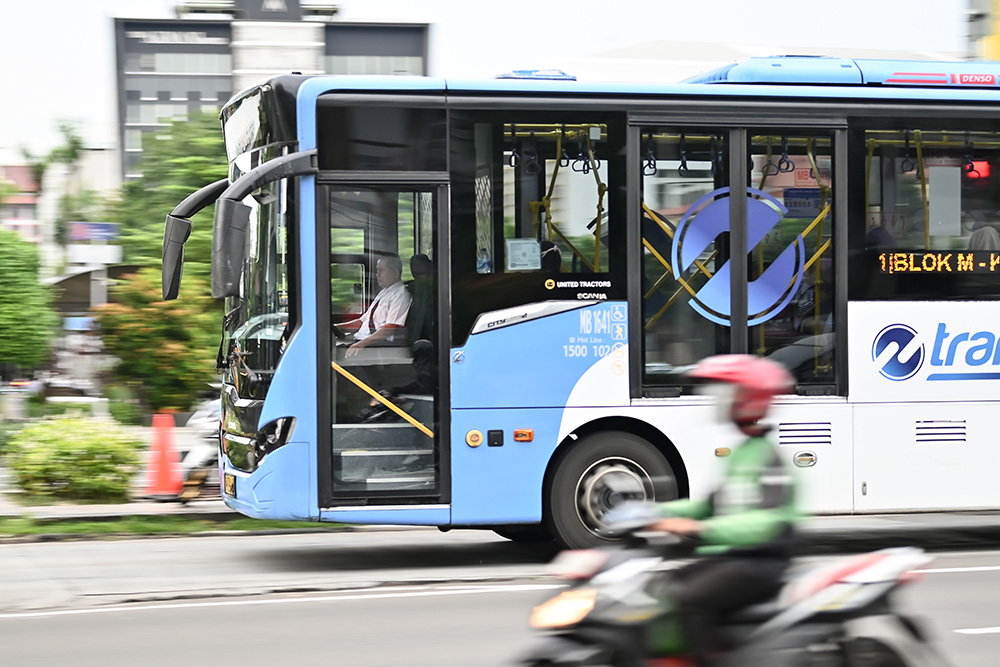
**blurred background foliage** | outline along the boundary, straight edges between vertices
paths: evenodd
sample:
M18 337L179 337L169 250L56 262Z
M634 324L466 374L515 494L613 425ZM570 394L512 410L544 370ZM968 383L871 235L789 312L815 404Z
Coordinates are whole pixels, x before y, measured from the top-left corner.
M154 410L187 410L196 400L207 384L215 380L215 361L219 338L220 323L205 282L193 276L185 276L187 293L182 300L162 301L160 272L156 269L146 268L120 281L109 290L113 302L97 307L95 311L106 352L118 360L112 371L116 382L137 387L142 403Z
M183 281L179 300L162 302L160 267L165 216L180 202L198 189L227 176L227 160L219 120L214 114L200 114L183 121L171 121L163 130L144 141L143 177L124 183L120 198L107 204L106 219L120 224L124 263L145 267L137 274L126 276L108 291L112 303L95 309L105 350L119 360L112 372L115 385L106 389L114 417L124 423L136 423L140 409L186 411L210 382L215 380L215 360L221 329L221 301L212 300L209 291L213 206L194 216L191 236L185 246Z
M50 345L58 319L52 307L52 297L50 289L38 281L39 258L36 246L22 239L17 232L0 229L0 373L5 377L14 377L40 367L48 360Z
M161 131L143 141L142 177L125 183L119 200L111 203L107 210L108 221L121 223L121 238L125 263L160 268L165 216L187 196L204 186L228 176L228 165L220 123L216 115L206 113L193 116L183 121L172 121ZM183 299L194 294L194 285L186 280L190 275L207 281L210 275L211 237L214 207L209 207L192 218L192 234L185 245ZM209 293L205 283L205 294Z

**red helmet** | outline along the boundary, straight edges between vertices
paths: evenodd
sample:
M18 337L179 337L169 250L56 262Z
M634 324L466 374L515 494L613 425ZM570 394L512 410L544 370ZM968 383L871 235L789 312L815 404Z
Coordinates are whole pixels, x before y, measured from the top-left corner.
M732 401L729 417L735 424L743 429L751 428L766 415L774 396L790 392L794 385L794 380L788 371L782 366L766 359L750 355L730 354L709 357L701 361L687 374L690 378L705 381L723 383L733 385L735 390Z

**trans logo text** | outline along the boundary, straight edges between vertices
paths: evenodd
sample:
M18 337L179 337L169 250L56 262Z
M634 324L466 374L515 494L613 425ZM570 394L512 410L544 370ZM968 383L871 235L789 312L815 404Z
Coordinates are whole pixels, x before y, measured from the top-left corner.
M976 332L949 330L947 323L938 323L932 343L927 347L923 338L914 328L904 324L893 324L885 327L875 337L872 347L872 359L882 376L894 381L908 380L918 374L926 360L932 372L926 376L927 381L984 380L1000 380L1000 368L996 371L984 371L981 367L988 366L1000 367L1000 350L996 334L990 331Z

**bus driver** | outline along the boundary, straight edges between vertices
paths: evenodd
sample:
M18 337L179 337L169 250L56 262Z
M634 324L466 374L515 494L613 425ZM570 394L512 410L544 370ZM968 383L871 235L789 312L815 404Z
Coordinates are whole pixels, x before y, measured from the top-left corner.
M376 277L381 290L366 310L359 318L340 324L337 328L356 329L353 338L355 342L347 349L346 356L351 357L367 346L374 344L387 344L404 327L411 302L411 297L402 280L402 264L398 255L389 255L377 260Z

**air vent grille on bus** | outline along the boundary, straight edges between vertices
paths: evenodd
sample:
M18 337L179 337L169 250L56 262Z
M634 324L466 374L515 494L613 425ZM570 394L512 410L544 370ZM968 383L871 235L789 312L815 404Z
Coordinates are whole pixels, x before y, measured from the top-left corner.
M916 442L920 443L941 442L952 442L961 443L967 441L966 420L928 420L915 422L916 432Z
M832 444L832 427L830 422L812 422L792 423L784 422L778 424L778 442L780 446L786 446L807 447Z

